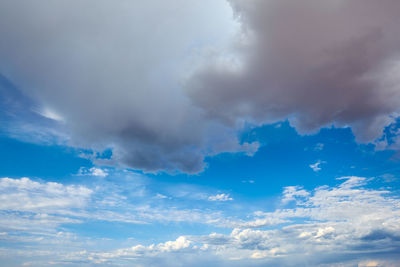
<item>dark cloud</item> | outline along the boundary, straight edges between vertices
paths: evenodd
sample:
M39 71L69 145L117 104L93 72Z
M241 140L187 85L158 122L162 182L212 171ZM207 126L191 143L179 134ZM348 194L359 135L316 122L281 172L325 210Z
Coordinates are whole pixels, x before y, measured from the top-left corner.
M209 116L218 118L227 123L233 123L243 119L260 124L273 122L288 118L300 133L307 133L316 131L321 127L333 124L340 127L351 126L358 140L364 142L371 141L380 136L384 127L393 122L393 117L400 107L400 36L399 32L400 18L400 2L393 0L376 1L372 0L330 1L308 0L296 1L262 0L229 0L243 28L232 54L236 54L238 64L234 66L220 63L220 59L213 63L206 64L188 83L188 93L194 103L208 111Z
M375 241L379 240L388 239L394 241L400 241L400 236L397 235L384 230L378 230L375 230L370 233L362 238L363 241Z

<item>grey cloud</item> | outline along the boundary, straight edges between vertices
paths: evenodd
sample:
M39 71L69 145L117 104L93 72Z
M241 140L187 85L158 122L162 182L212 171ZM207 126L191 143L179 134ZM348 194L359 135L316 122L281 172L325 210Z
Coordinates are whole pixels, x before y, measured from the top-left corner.
M241 120L247 120L259 124L274 122L287 117L300 133L308 133L316 131L321 127L333 124L339 127L350 125L358 141L369 142L382 135L383 128L391 123L400 107L400 38L398 25L400 24L400 2L393 0L376 1L372 0L332 1L304 0L299 1L259 0L229 0L242 27L232 54L236 56L237 65L221 64L221 58L206 64L187 82L187 91L193 102L207 111L210 117L215 117L228 124L234 124Z
M254 152L255 146L240 145L236 133L204 116L201 110L192 106L190 101L181 91L181 79L189 73L192 54L196 54L205 46L220 47L228 38L233 25L230 6L223 0L214 1L174 0L167 1L153 0L144 2L132 1L94 1L90 0L76 1L17 1L5 0L0 3L0 73L12 82L27 95L46 109L61 115L71 136L70 144L100 150L112 146L114 154L109 164L117 164L147 171L182 171L190 173L201 171L204 167L203 159L206 155L227 151ZM227 135L227 146L215 147L220 131Z
M373 241L387 239L385 238L395 241L400 241L400 236L397 235L384 230L378 230L380 229L376 230L375 230L370 233L362 238L362 240L367 241Z
M67 142L71 145L99 150L113 148L112 160L98 162L151 171L163 170L196 173L205 168L204 157L224 152L241 152L251 155L258 149L259 143L240 144L236 132L245 122L264 124L288 118L300 133L310 133L326 125L351 126L359 141L370 141L380 136L384 127L392 122L400 106L400 45L399 24L400 2L393 0L359 0L330 2L313 0L303 0L290 3L276 0L208 0L199 2L194 0L152 0L144 2L92 0L74 1L22 1L3 0L0 5L0 73L46 110L61 115L65 124L61 129L68 133ZM231 18L233 9L241 29ZM232 41L231 33L237 30L237 40ZM212 56L204 56L208 46Z

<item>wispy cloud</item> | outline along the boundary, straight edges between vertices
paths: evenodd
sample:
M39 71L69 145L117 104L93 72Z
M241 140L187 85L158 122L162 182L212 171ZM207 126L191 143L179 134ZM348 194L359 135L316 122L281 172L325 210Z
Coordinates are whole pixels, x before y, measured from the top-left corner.
M72 259L100 264L128 264L133 262L138 264L151 263L156 266L172 266L172 258L178 257L187 264L196 266L196 261L200 265L210 260L224 264L241 266L245 261L247 266L255 266L268 264L276 266L297 266L335 264L369 264L373 262L384 262L391 265L397 261L400 250L400 199L387 190L377 189L368 189L368 179L360 177L344 177L337 180L341 183L334 187L324 186L308 191L299 186L288 187L284 189L281 199L283 207L272 212L259 211L245 216L250 219L220 218L219 222L233 228L230 234L214 233L207 235L192 235L178 236L176 240L150 245L137 244L132 247L101 252L87 251L62 256ZM150 214L145 207L141 215L143 219L162 220L167 216L181 222L193 221L193 216L199 216L196 220L208 223L200 211L197 215L191 211L186 212L170 209L164 212L160 209ZM54 192L53 185L42 184L26 180L14 181L7 178L1 183L5 189L17 183L19 190L44 189ZM22 219L19 215L14 218L16 225ZM48 221L54 220L54 216L47 216ZM76 187L69 187L72 192L76 192ZM380 257L381 253L385 253L385 260ZM225 198L230 196L218 197Z

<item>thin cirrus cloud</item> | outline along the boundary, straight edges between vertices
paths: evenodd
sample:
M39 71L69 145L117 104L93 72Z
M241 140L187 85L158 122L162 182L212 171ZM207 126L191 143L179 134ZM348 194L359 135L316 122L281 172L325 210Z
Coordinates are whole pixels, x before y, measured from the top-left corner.
M196 174L205 168L204 157L224 152L241 152L251 156L258 150L259 143L241 143L236 134L246 122L257 125L288 119L300 133L309 133L328 125L351 126L358 140L364 142L372 141L381 136L383 128L393 122L400 107L399 80L400 61L399 56L400 38L398 33L400 2L392 0L375 1L369 0L337 1L333 2L306 0L289 3L273 0L186 1L180 0L163 1L153 0L144 2L120 1L115 2L86 0L78 2L64 1L26 1L21 9L20 2L7 0L1 2L0 17L0 57L0 73L40 105L34 109L49 118L60 118L61 130L70 145L100 150L112 147L114 157L100 163L125 166L146 171L179 171Z
M368 180L360 177L339 177L340 184L334 187L322 186L310 192L299 186L286 188L282 196L282 203L292 202L296 207L285 209L278 209L273 212L255 212L254 218L240 224L231 225L235 227L230 234L213 233L202 236L180 236L174 241L147 246L138 245L133 247L104 253L88 253L87 257L91 257L94 261L113 262L127 258L135 258L137 262L168 266L175 264L173 257L179 256L183 262L198 263L198 267L208 261L222 265L226 264L230 266L265 266L265 264L276 266L327 266L325 264L345 266L376 264L370 266L396 266L400 249L399 222L399 199L387 191L362 188L367 185ZM263 230L262 227L276 226L271 230Z
M39 228L43 231L55 231L62 223L82 223L91 220L137 224L148 224L154 222L186 222L210 224L222 221L222 216L220 210L206 211L184 207L165 207L166 203L159 202L163 200L169 201L167 197L159 194L161 197L149 201L152 192L147 192L146 187L140 186L141 178L134 179L131 185L127 184L117 185L100 179L102 185L98 184L92 188L81 185L64 185L59 183L35 181L29 178L14 179L5 177L0 179L0 229L19 230L23 229L27 232L35 231ZM129 194L125 195L121 194L122 189L129 189Z

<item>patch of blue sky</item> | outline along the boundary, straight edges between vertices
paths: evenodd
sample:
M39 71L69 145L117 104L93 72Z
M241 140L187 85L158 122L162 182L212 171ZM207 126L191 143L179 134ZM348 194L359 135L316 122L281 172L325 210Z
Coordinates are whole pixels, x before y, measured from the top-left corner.
M72 182L73 174L78 173L79 168L92 166L92 163L87 159L79 157L79 150L68 147L55 145L46 145L34 144L3 136L0 139L0 175L3 177L38 177L42 179L61 182Z
M140 244L145 245L152 245L150 244L165 242L165 240L175 240L177 236L186 235L207 235L213 232L228 234L232 231L228 228L221 228L202 223L172 222L164 222L141 224L123 223L125 222L95 221L94 220L81 223L82 224L69 224L63 225L60 229L77 234L82 237L94 239L99 239L103 238L120 242L128 241L131 245L131 246ZM120 247L121 247L120 243L115 243Z
M255 155L251 157L241 154L232 154L224 153L207 159L208 168L202 173L194 176L189 176L184 174L171 177L167 174L149 175L163 181L183 182L217 188L222 191L233 192L236 200L248 200L255 201L264 197L279 196L285 186L301 185L308 189L314 188L323 185L337 185L336 177L345 176L353 176L378 177L389 174L393 175L393 183L398 186L396 177L400 175L400 168L397 160L390 160L395 152L390 150L376 151L373 145L357 144L350 128L326 128L315 134L302 136L298 135L288 122L260 127L243 134L242 139L247 142L258 141L263 145ZM309 166L320 161L320 170L315 171Z

